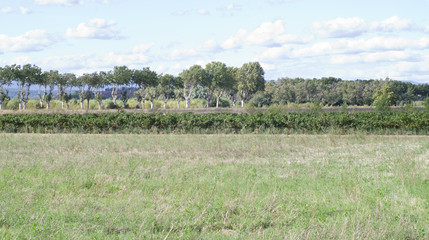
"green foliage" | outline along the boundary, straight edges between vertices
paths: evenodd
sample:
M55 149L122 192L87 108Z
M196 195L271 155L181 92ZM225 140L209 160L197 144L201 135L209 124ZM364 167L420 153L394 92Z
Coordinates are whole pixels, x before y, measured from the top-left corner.
M344 102L341 107L341 112L346 113L348 112L348 106L346 102Z
M323 107L321 102L318 100L317 100L313 102L310 107L310 112L313 113L321 113L322 111L322 107Z
M429 113L429 97L427 97L424 102L424 112Z
M241 100L247 101L251 95L259 91L264 91L265 87L264 71L259 62L249 62L251 63L246 63L238 70L237 75L238 80L237 84L238 94Z
M229 100L225 98L222 98L222 96L219 100L219 107L222 107L227 108L231 107L231 104ZM210 107L216 107L216 101L213 101L210 103Z
M267 92L261 91L260 91L255 94L254 94L252 98L249 102L249 104L255 107L260 107L267 106L271 105L271 101L270 96L265 93Z
M385 86L374 94L373 99L374 100L373 104L376 108L376 111L381 112L385 112L390 111L390 106L391 106L395 103L396 97L396 96L392 90L389 86Z
M258 132L271 131L280 132L325 133L333 132L338 133L356 132L379 133L387 132L427 134L429 130L429 113L419 112L406 113L402 112L379 113L375 112L355 113L325 113L321 114L307 113L284 113L269 111L264 114L256 111L252 114L234 114L230 113L198 114L187 113L183 114L169 113L165 114L155 113L148 114L122 113L78 114L4 114L0 116L0 132L31 132L40 131L48 133L55 132L70 132L77 131L91 133L101 133L122 131L141 132L156 130L162 132L172 132L191 133L195 130L209 132ZM97 105L96 101L91 101L91 109L95 109ZM158 101L156 107L161 107L161 101Z

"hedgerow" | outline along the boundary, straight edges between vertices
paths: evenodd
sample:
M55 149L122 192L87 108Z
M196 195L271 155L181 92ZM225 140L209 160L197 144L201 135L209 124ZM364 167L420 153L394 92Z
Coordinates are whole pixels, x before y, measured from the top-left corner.
M176 113L119 113L81 114L6 114L0 115L0 132L57 133L72 133L76 132L85 133L147 133L151 132L162 133L293 133L337 133L342 134L355 132L370 133L424 134L429 133L429 113L421 112L396 112L382 113L374 112L352 113L264 113L243 114L225 113L202 114L184 113L180 114Z

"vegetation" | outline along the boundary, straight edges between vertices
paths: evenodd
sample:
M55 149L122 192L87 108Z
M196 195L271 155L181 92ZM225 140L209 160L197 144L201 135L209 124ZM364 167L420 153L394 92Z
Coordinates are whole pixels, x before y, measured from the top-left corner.
M386 113L374 112L352 113L340 112L320 113L317 107L309 113L282 113L275 111L268 111L264 114L258 112L251 114L218 113L210 114L200 114L186 113L182 114L172 113L114 113L84 114L4 114L0 116L0 132L48 133L69 133L73 132L92 133L112 133L116 132L133 133L147 133L151 132L160 133L281 133L336 133L340 134L355 133L381 133L404 134L429 134L429 114L424 112L392 112Z
M82 110L85 102L93 99L98 102L98 108L102 109L101 102L109 98L113 101L110 108L120 108L117 100L121 100L121 106L125 108L130 106L128 101L133 98L137 99L139 108L144 108L146 99L151 102L151 108L156 108L153 103L158 100L164 101L163 107L167 108L167 100L174 99L179 103L184 99L186 108L190 108L192 99L201 99L206 101L205 107L235 107L237 101L241 101L241 108L248 104L256 107L292 104L311 104L316 103L321 106L375 106L380 111L388 111L391 106L412 106L414 101L424 101L429 95L429 84L414 84L387 79L345 81L341 79L332 77L319 79L283 78L273 81L265 81L264 76L264 70L258 62L245 63L240 68L230 67L221 62L210 62L204 67L196 65L184 70L176 76L165 74L159 74L147 67L140 69L130 69L125 66L115 66L112 71L88 73L78 77L73 74L67 73L62 73L52 70L43 73L39 67L27 64L23 66L15 65L0 67L0 110L10 98L8 88L12 85L18 88L16 96L19 109L26 109L30 100L31 86L38 86L39 90L37 96L40 102L40 108L44 108L44 103L48 104L55 99L62 101L62 109L72 98L79 99Z
M249 135L42 135L1 134L0 142L0 238L9 239L226 239L428 239L429 225L428 139L416 136L375 136Z

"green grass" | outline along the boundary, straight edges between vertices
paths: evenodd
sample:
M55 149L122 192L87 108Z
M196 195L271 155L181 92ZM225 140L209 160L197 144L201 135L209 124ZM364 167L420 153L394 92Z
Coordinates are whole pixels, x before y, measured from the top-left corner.
M166 239L305 239L429 239L429 138L420 136L314 135L75 135L0 134L0 239Z

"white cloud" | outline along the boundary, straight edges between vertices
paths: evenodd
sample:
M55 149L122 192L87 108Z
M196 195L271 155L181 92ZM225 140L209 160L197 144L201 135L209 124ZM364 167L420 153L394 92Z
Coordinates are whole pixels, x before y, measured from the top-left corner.
M74 29L68 28L65 35L68 37L82 38L103 39L115 39L120 38L119 33L115 28L116 22L112 20L110 22L104 19L96 18L91 20L88 22L81 23Z
M35 2L36 3L40 5L44 5L59 4L65 6L70 6L77 5L81 4L80 0L34 0Z
M195 48L187 49L176 49L172 51L170 55L170 59L175 60L184 59L186 58L198 56L210 54L220 51L222 51L222 49L218 43L216 41L212 40L208 40Z
M343 48L345 52L351 52L349 53L358 52L381 51L397 50L412 49L425 49L429 47L429 38L425 37L415 40L416 39L395 38L377 37L373 37L375 38L365 39L341 40L337 42L336 46Z
M208 10L204 9L199 9L197 12L198 14L203 15L210 15L210 12Z
M57 42L57 38L49 34L47 34L45 30L32 30L27 32L22 35L15 37L10 37L6 35L0 35L0 52L26 52L39 51L44 49L52 45Z
M32 13L33 12L29 9L21 6L20 8L19 6L20 12L20 13L24 15Z
M226 49L230 49L238 47L242 44L243 39L245 39L247 35L247 31L243 29L240 29L236 34L228 38L222 45L223 48Z
M363 19L356 17L352 18L339 18L323 22L313 22L313 28L316 33L317 34L323 37L331 37L335 38L342 37L353 37L358 36L365 32L367 28L365 21Z
M233 16L239 11L243 10L242 9L240 5L237 5L233 3L231 3L225 6L223 6L217 9L221 12L222 12L222 16L229 16L227 17Z
M373 38L365 39L341 39L337 41L329 41L319 42L312 45L299 48L295 48L292 52L291 56L295 58L306 57L324 56L338 54L358 54L368 52L377 53L375 52L398 51L410 49L413 50L423 50L429 48L429 37L424 37L416 40L414 39L394 38L378 37Z
M114 66L123 65L129 66L131 68L138 66L141 66L150 62L150 57L144 54L141 50L142 46L147 44L141 44L134 47L127 51L121 52L110 52L102 56L100 56L93 54L68 55L64 56L55 56L43 58L40 62L41 67L45 67L49 69L56 69L63 72L73 72L80 74L97 71L108 70L114 67Z
M283 20L278 20L274 22L267 22L262 24L252 32L248 34L244 40L245 43L251 45L257 45L266 43L278 37L285 31L284 27L284 23L285 24Z
M0 13L11 13L12 12L12 8L10 7L2 7L4 8L0 8Z
M361 63L368 63L391 62L396 62L401 61L414 62L420 60L420 56L406 51L389 51L385 52L379 52L363 53L355 55L340 55L332 56L330 62L333 64L340 64Z
M296 58L305 57L321 56L331 54L335 54L339 52L339 51L336 45L332 42L320 42L312 45L312 46L295 49L292 52L292 57Z
M370 24L369 29L371 31L391 32L404 30L407 31L412 30L417 28L414 23L410 20L406 19L401 19L397 16L393 16L393 17L387 19L379 22L374 22Z
M276 69L276 65L273 64L261 63L262 68L266 71L270 71Z
M236 34L230 37L221 44L224 49L229 49L238 48L244 45L262 45L269 46L287 43L302 43L307 42L312 40L314 38L301 39L297 36L292 34L284 34L285 30L285 22L282 20L278 20L273 22L267 22L263 23L259 26L252 32L248 32L244 29L238 30Z
M258 60L260 59L263 60L269 60L283 58L287 58L291 57L291 47L287 45L285 45L281 47L276 47L270 48L266 50L255 59Z
M24 56L19 56L12 59L11 62L11 63L19 65L31 64L33 63L32 59L28 56L22 55Z
M141 53L129 53L119 54L111 52L102 58L103 63L107 66L126 65L134 65L138 64L147 63L150 59L145 55ZM98 65L97 59L95 62L90 65Z
M132 52L135 53L144 53L148 51L154 44L138 44L140 45L136 45L133 49Z
M406 31L410 31L417 30L421 29L414 24L411 20L405 19L401 19L397 16L393 16L385 20L368 23L363 19L358 17L348 18L338 18L331 20L323 22L313 22L313 29L317 35L322 37L335 38L341 38L356 37L368 32L385 32Z

